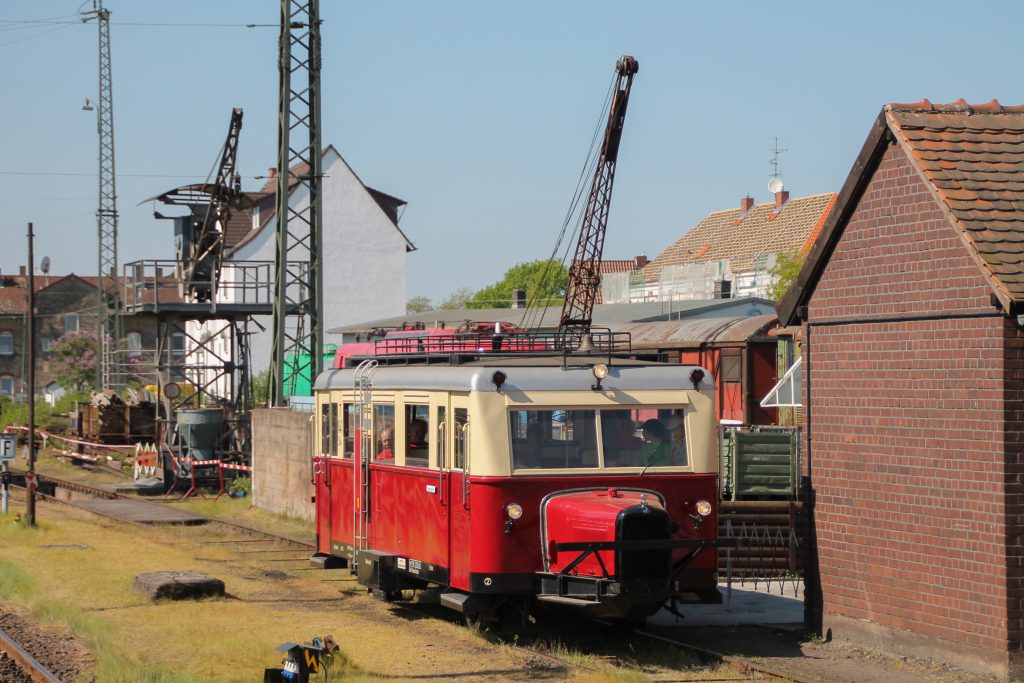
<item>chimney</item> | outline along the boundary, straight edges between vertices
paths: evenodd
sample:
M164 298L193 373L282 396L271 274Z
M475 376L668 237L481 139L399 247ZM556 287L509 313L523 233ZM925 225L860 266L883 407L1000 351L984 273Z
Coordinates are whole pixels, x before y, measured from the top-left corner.
M716 279L714 282L713 299L726 299L732 297L731 288L731 280L723 279Z
M27 267L23 265L19 267L19 275L23 277L27 275L26 268Z
M748 195L740 199L740 209L741 213L745 213L749 211L753 208L754 204L754 199Z
M781 190L775 193L775 205L777 209L782 207L788 200L790 195L788 191L784 190Z
M642 269L650 262L648 258L645 254L643 254L634 257L634 269Z
M525 289L515 289L512 293L512 297L511 308L516 309L522 309L526 308L526 293Z
M277 168L275 167L268 168L267 178L270 180L276 179L277 175Z

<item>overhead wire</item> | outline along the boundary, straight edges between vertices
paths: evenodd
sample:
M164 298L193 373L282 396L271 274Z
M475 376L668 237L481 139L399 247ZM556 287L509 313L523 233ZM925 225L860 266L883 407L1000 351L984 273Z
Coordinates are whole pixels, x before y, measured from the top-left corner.
M553 265L567 233L569 226L576 222L571 235L576 237L581 227L583 215L579 210L580 203L588 188L588 180L592 179L599 159L599 139L603 145L601 135L605 127L618 75L612 76L592 137L587 155L579 175L576 187L551 254L524 312L520 325L523 329L538 327L543 324L546 306L541 306L541 296L548 298L547 288L553 281L555 274ZM571 238L558 262L563 268L568 258L568 252L572 245Z
M16 39L4 43L0 43L0 48L12 45L32 39L64 29L73 24L64 24L66 25L61 25L38 32L30 35L26 35Z

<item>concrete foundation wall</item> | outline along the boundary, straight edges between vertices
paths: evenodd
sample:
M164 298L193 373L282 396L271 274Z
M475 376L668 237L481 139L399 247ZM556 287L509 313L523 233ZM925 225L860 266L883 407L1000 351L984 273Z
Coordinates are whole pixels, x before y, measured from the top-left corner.
M310 414L296 412L285 409L257 409L252 412L253 442L253 505L259 509L309 520L314 520L314 506L311 501L315 490L311 482L311 441Z

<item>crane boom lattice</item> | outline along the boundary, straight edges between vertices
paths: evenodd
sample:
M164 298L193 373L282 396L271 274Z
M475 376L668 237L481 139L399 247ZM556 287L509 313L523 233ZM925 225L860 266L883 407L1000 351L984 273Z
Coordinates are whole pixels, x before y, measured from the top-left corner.
M593 308L600 285L600 269L618 153L632 81L638 70L638 61L631 56L622 56L616 64L616 81L603 142L584 212L574 256L570 265L567 289L559 324L559 343L563 349L575 347L589 330L591 325Z

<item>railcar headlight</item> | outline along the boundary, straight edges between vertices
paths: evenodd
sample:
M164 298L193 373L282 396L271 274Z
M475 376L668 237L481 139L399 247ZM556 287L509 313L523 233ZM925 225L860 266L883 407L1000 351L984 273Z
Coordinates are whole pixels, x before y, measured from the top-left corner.
M712 513L712 507L709 501L703 500L699 500L696 504L695 508L697 513L702 517L707 517Z
M510 503L505 506L505 510L506 514L509 519L514 521L520 519L523 513L522 507L517 503Z
M593 366L592 371L596 379L600 381L604 379L608 376L609 370L606 364L601 363Z

